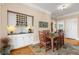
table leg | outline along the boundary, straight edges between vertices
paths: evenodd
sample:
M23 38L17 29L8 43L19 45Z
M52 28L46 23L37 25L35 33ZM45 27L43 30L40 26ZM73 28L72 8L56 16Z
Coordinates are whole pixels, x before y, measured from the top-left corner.
M54 52L54 48L53 37L51 40L52 51Z

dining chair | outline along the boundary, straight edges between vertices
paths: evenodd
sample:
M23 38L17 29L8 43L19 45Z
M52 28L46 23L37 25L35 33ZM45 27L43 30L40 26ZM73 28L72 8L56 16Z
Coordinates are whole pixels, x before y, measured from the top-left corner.
M43 47L45 48L45 51L49 50L51 47L51 39L47 36L49 36L49 31L47 30L48 31L44 30L46 31L39 31L39 36L40 44L40 48Z

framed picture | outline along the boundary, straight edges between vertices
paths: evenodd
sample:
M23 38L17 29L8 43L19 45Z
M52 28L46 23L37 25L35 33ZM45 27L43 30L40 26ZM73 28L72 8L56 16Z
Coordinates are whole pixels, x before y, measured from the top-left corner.
M46 22L40 21L39 23L39 27L43 28L47 28L48 26L48 22Z
M59 29L63 29L64 27L64 25L63 24L59 24Z

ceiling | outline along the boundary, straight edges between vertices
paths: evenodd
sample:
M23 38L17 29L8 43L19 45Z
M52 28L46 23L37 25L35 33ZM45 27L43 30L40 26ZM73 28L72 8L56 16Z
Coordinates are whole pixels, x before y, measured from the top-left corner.
M69 14L74 13L79 11L79 3L72 3L71 6L66 9L62 10L58 10L58 8L57 10L58 6L59 6L64 3L31 3L34 5L38 7L51 13L53 17L54 16L61 16Z

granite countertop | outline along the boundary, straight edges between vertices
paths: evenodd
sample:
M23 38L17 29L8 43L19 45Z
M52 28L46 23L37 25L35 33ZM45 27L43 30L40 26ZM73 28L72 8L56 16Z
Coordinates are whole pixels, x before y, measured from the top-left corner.
M31 34L27 32L27 33L20 32L22 33L18 33L8 34L9 35L13 35L24 34ZM32 31L31 33L33 33Z

